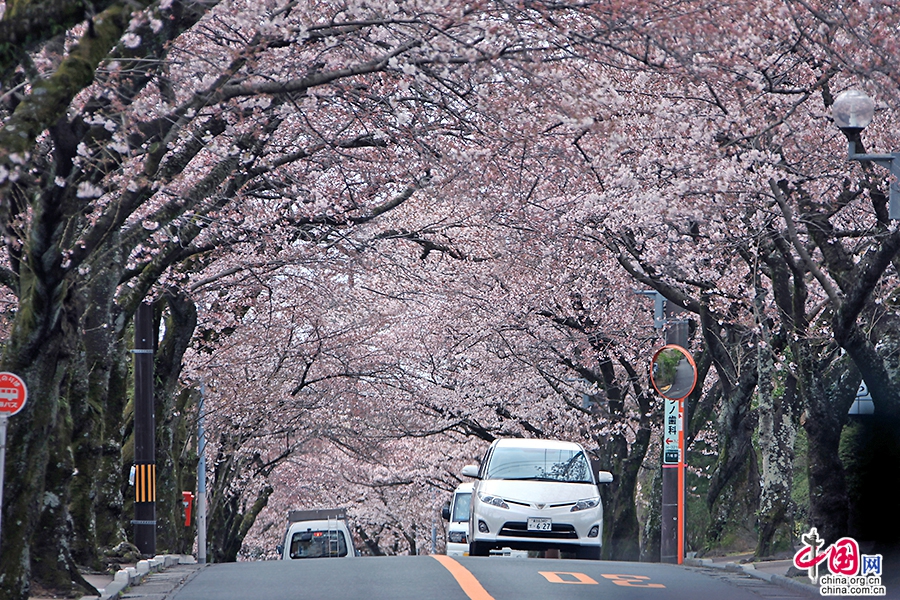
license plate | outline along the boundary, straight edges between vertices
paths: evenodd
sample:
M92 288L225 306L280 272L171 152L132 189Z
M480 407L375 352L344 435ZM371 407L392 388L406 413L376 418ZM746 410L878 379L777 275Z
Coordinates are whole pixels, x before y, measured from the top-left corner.
M527 531L552 531L552 520L549 518L527 518Z

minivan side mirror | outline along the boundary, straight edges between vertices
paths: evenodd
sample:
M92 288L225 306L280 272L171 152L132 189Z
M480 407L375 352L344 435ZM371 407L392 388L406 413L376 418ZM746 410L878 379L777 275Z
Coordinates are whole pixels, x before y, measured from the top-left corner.
M449 503L443 505L441 513L442 515L443 520L448 521L450 520L450 508Z
M605 483L609 483L613 482L613 474L608 471L598 471L597 476L597 484Z
M478 473L479 469L478 465L467 465L462 468L461 475L468 477L478 478Z

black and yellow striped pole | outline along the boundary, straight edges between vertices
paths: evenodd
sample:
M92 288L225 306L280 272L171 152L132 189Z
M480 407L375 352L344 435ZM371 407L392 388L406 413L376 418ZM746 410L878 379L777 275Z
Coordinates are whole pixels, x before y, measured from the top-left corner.
M135 464L135 503L155 503L156 499L156 464Z
M152 306L144 303L139 306L135 315L134 371L135 375L134 422L135 501L134 506L134 543L143 554L153 556L156 552L156 506L155 413L153 404L153 357L154 347L152 319Z

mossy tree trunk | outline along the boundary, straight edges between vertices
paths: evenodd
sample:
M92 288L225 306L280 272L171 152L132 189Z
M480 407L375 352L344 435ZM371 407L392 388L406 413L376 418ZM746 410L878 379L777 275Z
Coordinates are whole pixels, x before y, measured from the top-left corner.
M72 590L86 594L98 594L97 590L82 577L71 550L75 523L70 512L73 489L83 482L90 482L91 476L76 469L72 440L76 430L73 405L83 397L77 388L82 387L80 382L70 381L71 385L63 384L63 389L70 393L62 393L59 404L59 411L53 436L49 441L50 455L45 481L45 490L40 502L41 514L31 551L32 577L48 588L66 593Z
M116 402L112 397L118 390L112 386L113 373L120 368L125 355L118 341L119 333L114 326L118 312L113 301L122 272L119 261L113 259L97 271L82 291L84 297L80 309L81 351L76 362L70 370L70 378L74 384L73 398L77 398L79 410L74 419L74 431L72 443L76 472L80 474L73 483L71 509L75 529L73 537L72 555L78 564L96 569L103 569L98 550L106 543L117 543L124 540L120 536L102 541L97 530L109 527L108 514L98 514L98 507L105 501L104 484L109 479L111 466L118 477L121 457L119 452L113 453L113 464L108 464L107 442L111 433L120 429L121 411L115 412Z
M207 524L208 560L215 563L236 561L244 539L261 511L266 505L274 488L264 483L258 490L255 501L248 506L246 483L254 480L258 470L252 466L259 458L243 456L240 451L242 443L241 438L238 434L223 433L220 436L211 485L208 491L210 498Z
M118 448L121 444L122 361L112 354L123 350L115 335L97 331L96 326L122 331L121 315L98 314L114 303L109 287L99 298L86 294L88 315L75 305L88 287L84 274L63 266L64 254L98 274L106 265L91 264L90 252L100 249L100 255L121 257L131 251L108 254L110 247L94 245L102 238L107 242L115 224L94 238L87 235L80 245L68 237L82 230L85 200L76 197L73 186L59 186L58 181L86 181L96 174L75 172L73 161L79 141L94 142L82 120L66 121L72 99L94 80L96 66L117 46L134 10L140 10L141 3L100 2L86 34L65 56L54 74L32 81L31 92L19 99L0 130L0 165L8 175L0 183L0 223L9 239L10 269L4 271L3 281L17 294L18 307L0 367L23 376L30 390L29 404L10 424L0 563L0 599L27 599L32 574L48 585L72 589L71 580L80 586L70 550L83 562L94 563L96 544L114 540L120 533L121 501L111 476L120 462ZM14 68L26 48L33 48L84 19L83 6L54 0L23 0L7 5L0 28L18 43L0 50L0 78L25 84ZM139 61L116 99L128 103L155 72L168 42L197 21L214 2L191 6L176 1L160 32L140 31L145 41L137 51L151 54L131 57ZM35 160L27 160L37 138L49 129L53 153L34 152ZM9 224L21 217L28 229L12 230ZM100 518L91 518L92 507L103 506ZM113 402L105 404L104 388L113 392ZM69 507L79 514L74 532ZM120 283L121 265L113 277L114 287ZM103 341L90 341L92 333L102 333ZM93 484L81 480L101 473ZM114 165L107 163L96 166L103 172Z
M802 424L808 435L808 470L810 497L809 525L816 527L821 537L830 543L848 534L850 501L844 469L839 453L842 430L848 419L848 411L855 398L861 376L847 354L835 360L830 367L824 370L821 361L811 358L812 350L807 350L800 356L802 377L800 383L804 390L806 413Z
M631 433L631 440L622 428L616 428L600 447L600 457L605 469L611 470L615 475L614 481L601 487L601 496L605 504L603 552L603 559L636 561L641 559L641 531L637 513L637 499L638 479L650 446L653 421L652 408L655 399L632 365L620 359L620 364L628 374L626 382L637 399L639 417L637 426ZM601 361L600 370L607 396L610 416L614 423L624 423L627 418L624 399L625 391L616 380L611 359Z
M652 474L649 488L647 513L645 517L641 534L641 548L640 561L645 562L661 562L662 522L661 512L662 496L662 488L661 459L647 462L657 467Z
M65 318L66 304L71 292L58 248L64 217L60 204L50 195L42 195L35 204L32 227L18 266L18 309L2 359L2 370L22 375L29 390L29 400L24 410L10 420L8 439L6 479L4 488L2 545L4 553L0 557L0 598L25 599L29 591L31 574L31 545L39 526L50 457L65 458L64 453L50 444L60 442L59 434L67 431L60 428L60 385L71 362L71 353L74 347L72 326ZM64 546L59 552L68 552Z
M758 351L759 442L761 459L761 487L759 511L759 534L755 555L761 558L770 556L779 550L791 551L792 521L793 451L796 434L798 413L795 398L796 381L791 375L781 389L776 389L776 384L782 375L776 370L774 355L769 346Z
M800 189L793 189L781 182L771 187L788 223L793 246L801 250L807 247L803 260L828 295L830 324L834 341L846 354L838 355L834 345L824 343L817 347L804 347L796 352L801 365L800 386L804 396L806 412L803 424L809 439L810 522L828 542L849 534L849 497L845 472L839 456L840 438L860 381L866 381L878 414L887 419L900 417L900 365L896 357L900 332L900 318L895 311L876 304L872 296L891 266L900 267L900 233L890 222L884 209L887 199L879 186L879 179L866 176L859 181L860 188L845 187L824 209L821 199ZM834 226L832 219L839 209L867 196L877 218L867 249L862 254L855 240L850 244L841 234L843 226ZM786 199L795 199L800 213L795 223ZM811 263L810 250L821 252L821 268ZM796 230L799 225L803 225L809 238L805 241ZM855 138L858 152L865 152L857 131ZM879 473L866 473L860 477L881 477Z
M776 550L791 550L794 509L792 498L794 467L794 451L802 400L798 392L797 380L791 369L777 366L778 357L794 353L790 341L796 346L806 339L807 317L805 313L808 294L806 284L807 270L793 256L789 242L775 229L766 227L759 239L759 262L747 261L756 266L754 278L756 292L754 300L754 315L761 337L757 359L759 431L759 445L762 463L758 537L755 555L760 558L772 555ZM769 289L777 311L778 319L774 320L764 308Z
M706 501L710 516L706 542L708 547L726 546L734 540L756 539L756 512L758 508L760 490L757 457L753 444L753 434L757 425L757 414L751 406L757 383L756 356L751 347L754 341L751 333L740 328L719 326L705 310L701 310L701 327L722 387L722 398L717 423L719 454L709 485Z
M2 370L16 373L23 377L29 390L29 401L25 408L9 420L2 524L3 528L0 537L3 553L0 563L0 600L25 600L30 591L32 541L40 523L42 503L47 490L45 484L51 451L48 441L58 433L59 387L68 362L60 353L61 332L43 338L48 341L38 352L30 353L30 360L25 365L14 359L17 353L3 361Z
M118 339L111 348L112 359L110 364L109 383L97 465L97 473L94 483L94 509L97 545L97 549L113 548L127 539L125 528L127 521L124 511L124 504L129 466L124 464L124 457L123 453L126 424L124 420L126 415L125 409L132 393L128 376L127 349L124 339Z

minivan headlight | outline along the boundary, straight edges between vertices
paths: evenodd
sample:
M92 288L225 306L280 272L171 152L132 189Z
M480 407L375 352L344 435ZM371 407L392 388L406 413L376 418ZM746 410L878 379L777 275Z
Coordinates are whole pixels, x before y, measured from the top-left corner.
M600 497L593 497L595 498L590 498L579 500L576 503L571 509L571 512L576 512L596 508L600 503Z
M508 505L502 498L494 496L479 493L479 497L482 502L489 505L500 507L505 509L509 509Z

